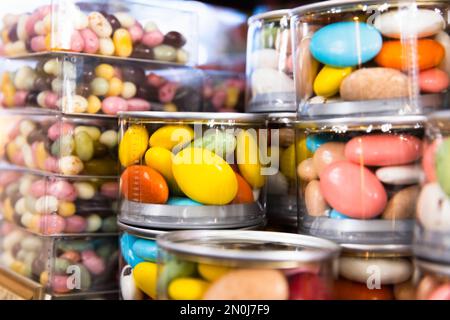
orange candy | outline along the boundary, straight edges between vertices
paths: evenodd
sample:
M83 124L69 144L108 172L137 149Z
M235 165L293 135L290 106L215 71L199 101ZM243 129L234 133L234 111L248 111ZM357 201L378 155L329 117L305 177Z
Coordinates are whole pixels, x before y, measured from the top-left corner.
M366 284L340 279L334 284L335 300L394 300L394 296L393 291L391 286L383 286L379 289L369 289Z
M254 202L252 189L251 188L247 181L241 176L237 173L235 173L236 175L237 180L238 184L238 190L236 195L232 203L235 204L253 203Z
M409 43L403 43L400 41L388 41L384 43L382 48L375 60L377 64L383 67L392 68L406 71L414 65L409 61L411 55L409 51L411 50ZM445 50L443 46L435 40L427 39L417 40L417 52L418 66L420 70L426 70L438 66L442 61L445 55Z
M124 171L121 177L121 190L123 194L128 200L137 202L159 204L163 204L167 202L169 194L169 189L167 184L162 175L158 172L150 167L139 165L132 165Z

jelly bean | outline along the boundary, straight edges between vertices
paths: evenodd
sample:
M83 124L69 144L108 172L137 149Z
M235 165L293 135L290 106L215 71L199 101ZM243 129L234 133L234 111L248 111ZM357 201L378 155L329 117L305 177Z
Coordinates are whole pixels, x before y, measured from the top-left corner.
M147 149L148 140L149 140L147 131L145 127L140 125L131 125L126 131L120 143L119 148L119 158L122 165L126 167L130 165L138 162L142 157Z
M120 28L121 29L117 29L114 33L113 40L115 48L115 54L118 56L122 57L126 57L130 56L133 50L132 40L130 35L128 31L126 29Z
M90 86L92 93L93 94L97 96L104 96L108 93L109 89L109 83L106 79L98 77L91 82Z
M345 215L357 219L371 219L381 214L385 207L387 202L387 195L383 186L372 172L366 168L346 161L340 161L331 164L325 168L320 177L320 186L321 192L327 203L333 208Z
M170 150L178 146L180 147L185 145L191 141L194 137L194 132L192 128L188 126L176 125L166 125L156 130L150 137L149 142L150 147L161 147Z
M138 289L134 279L132 266L128 265L123 268L123 269L121 273L120 280L120 286L122 298L125 300L143 300L143 293Z
M329 208L327 203L324 198L320 189L320 184L318 180L313 180L306 185L305 194L305 203L308 215L313 216L317 216L317 217L325 215Z
M174 178L172 171L172 165L174 156L171 151L161 147L150 147L145 154L145 161L146 165L154 169L160 173L164 177L168 184L170 188L171 192L180 193L179 188Z
M74 203L72 202L61 201L58 205L58 214L63 217L69 217L74 215L76 211L76 207Z
M80 30L80 34L84 42L84 52L91 54L94 54L98 52L100 46L98 37L91 29L87 28Z
M117 199L119 194L119 186L117 182L106 182L101 185L100 192L102 195L111 199Z
M373 135L367 135L356 137L351 140L346 144L345 151L346 158L354 163L369 166L388 166L408 164L416 161L421 157L422 151L422 144L420 139L410 135L400 135L386 134L382 135L377 134Z
M53 275L51 280L51 284L52 290L56 293L62 294L70 292L71 290L68 285L69 280L67 275Z
M124 99L129 99L133 98L136 94L137 90L136 86L134 83L127 81L122 83L124 84L123 85L121 95Z
M120 95L123 89L123 84L122 82L119 78L115 77L114 77L109 80L109 89L107 93L107 96L116 96Z
M144 261L144 260L136 256L132 249L131 249L134 243L138 238L134 236L127 233L124 233L120 238L120 247L122 256L126 262L128 264L132 266L133 268L138 264Z
M330 300L330 290L324 282L318 275L311 273L307 273L303 272L295 275L290 278L289 283L289 300Z
M29 90L33 89L33 85L36 78L36 74L32 68L28 66L24 66L19 69L16 73L14 79L14 84L17 90Z
M172 197L168 199L167 204L167 205L182 206L201 206L202 204L188 198L176 197Z
M121 180L121 189L122 193L128 200L132 201L148 203L163 204L167 202L169 190L167 184L162 175L152 168L145 166L134 165L129 167L122 173ZM134 186L135 186L138 181L140 189L137 193Z
M256 137L254 134L250 133L250 131L243 130L238 133L236 139L237 143L236 148L237 161L240 172L244 179L254 188L260 188L264 185L265 181L265 176L262 175L262 167L259 161L259 149Z
M416 200L419 196L420 190L418 186L411 186L401 190L397 192L392 196L388 202L386 207L382 215L383 219L395 220L406 219L410 219L415 216L416 208Z
M102 106L101 100L97 97L94 95L90 95L87 100L87 104L88 103L86 111L89 113L94 114L99 112Z
M436 157L436 173L439 184L443 190L447 195L450 195L450 155L450 139L445 139L439 146L437 150Z
M64 156L59 159L58 164L59 169L62 174L71 175L76 175L83 171L84 167L83 162L78 157L74 156Z
M46 194L47 186L47 181L43 179L39 180L37 180L32 183L30 187L30 195L34 197L34 198L38 198L43 196Z
M47 134L49 138L53 141L57 140L61 135L71 135L75 127L71 124L66 122L55 122L48 130Z
M140 59L152 59L154 58L153 49L141 44L137 44L134 48L133 50L132 57Z
M229 203L236 197L238 186L236 176L234 172L228 164L223 159L206 149L189 147L179 152L173 159L172 171L176 181L181 190L190 198L203 204L222 205ZM192 184L195 179L196 183Z
M229 267L219 266L221 265L202 264L198 264L198 271L201 276L206 280L212 282L217 280L231 270Z
M121 25L118 19L112 14L108 14L107 12L103 11L101 13L107 20L110 24L112 28L113 32L114 33L117 29L121 28Z
M175 48L179 48L183 47L186 43L186 39L184 37L181 33L174 31L170 31L172 32L168 32L164 37L164 44L175 47Z
M113 40L109 38L100 38L99 41L99 52L102 56L103 55L109 56L114 55L115 50L115 46Z
M261 300L286 300L289 296L289 288L288 283L284 275L279 270L259 269L243 269L239 270L231 271L214 282L208 289L202 299L209 300L238 300L242 299ZM265 279L262 283L261 279Z
M133 272L133 276L137 287L153 299L156 299L157 275L157 266L155 263L147 262L141 262L134 267Z
M122 98L118 97L109 97L105 99L104 99L102 103L102 111L106 114L115 115L119 112L128 110L128 106L127 101Z
M34 52L41 52L46 50L46 48L45 37L41 35L42 36L35 36L32 38L31 39L31 50Z
M161 45L163 42L165 37L164 36L159 30L152 30L154 31L146 32L143 36L141 42L148 47L152 48Z
M71 97L70 98L66 96L63 97L61 103L62 108L67 112L72 113L83 113L87 110L88 104L87 100L83 96L77 95L75 95Z
M167 103L173 101L174 98L179 85L177 83L171 82L167 82L160 87L158 91L158 97L159 101L163 103Z
M51 152L53 156L58 156L56 157L65 156L70 156L73 152L75 148L75 143L72 136L70 135L66 135L62 136L56 141L52 144L51 148Z
M112 35L113 29L112 31L112 27L108 21L101 13L97 12L93 12L88 15L89 25L90 29L94 31L98 36L100 38L108 38Z
M47 214L40 216L39 223L39 231L45 235L51 235L60 234L64 231L66 222L65 223L65 219L55 214Z
M448 74L440 69L436 68L424 71L419 74L419 83L421 91L428 93L438 93L446 90L450 84L450 80Z
M101 134L101 130L94 126L77 126L74 131L75 135L76 135L81 132L84 132L88 134L91 139L95 141L100 139Z
M314 82L314 91L316 95L325 97L326 98L332 97L338 93L342 82L353 70L351 67L341 68L336 68L328 66L324 66L317 76Z
M104 145L111 149L118 145L118 135L116 131L114 130L105 130L101 135L99 139L99 142Z
M164 85L167 81L165 78L154 73L150 73L147 77L147 82L150 86L158 88Z
M57 197L45 195L47 196L43 196L38 199L37 200L35 206L35 211L40 214L46 215L47 214L55 213L57 210L58 205L58 201Z
M139 98L132 98L127 101L129 111L149 111L151 108L151 104L147 101L143 99Z
M71 38L70 49L75 52L82 52L84 49L85 45L84 40L81 34L77 30L73 30L72 33Z
M57 199L67 201L74 201L77 197L77 192L75 188L74 188L72 184L64 180L60 180L49 184L48 189L48 194L56 197Z
M72 215L74 216L66 217L65 221L66 223L64 231L66 233L81 233L85 231L86 229L87 224L86 219L80 216L74 215Z
M171 46L165 45L164 43L153 48L153 52L156 60L166 61L168 62L172 62L176 60L176 49Z
M310 51L314 58L324 64L337 67L348 67L360 65L373 59L379 53L382 46L382 37L378 30L368 24L360 22L339 22L330 24L318 30L313 36L310 43Z
M234 204L238 204L253 203L254 201L252 189L245 179L241 177L238 173L235 173L238 185L238 190L236 195L232 202Z
M79 198L84 200L88 200L92 199L95 195L96 194L96 190L94 186L91 183L87 182L74 182L73 185L76 191Z
M382 67L398 69L399 70L408 71L411 67L411 63L408 62L410 58L406 53L408 51L414 50L413 48L409 49L400 41L385 41L380 52L375 59L375 62ZM435 40L427 39L421 39L417 41L417 50L415 54L417 66L420 70L424 70L436 67L441 63L445 55L445 51L443 46Z
M168 293L170 298L176 300L201 300L209 285L208 282L193 278L177 278L171 282L168 288Z
M94 275L100 275L105 272L106 268L104 261L92 250L86 250L81 253L81 257L83 265Z
M233 154L236 147L236 140L233 134L232 134L219 130L212 129L205 132L203 137L198 139L194 140L192 144L193 147L202 147L209 150L214 152L217 155L225 159L228 155Z
M133 243L132 248L133 252L139 257L145 261L156 262L157 256L157 246L155 240L138 239Z
M14 102L16 106L24 106L26 103L26 98L28 94L28 92L26 91L22 91L22 90L20 91L16 91L15 95L14 96Z
M79 131L81 132L76 133L74 137L75 147L75 152L78 157L83 161L88 161L93 158L94 152L94 148L93 141L89 134L84 131Z
M144 34L144 31L142 27L139 23L135 23L135 24L129 27L128 28L128 33L129 31L133 43L141 42L142 39Z
M88 215L90 216L86 219L87 221L86 232L96 232L99 230L100 230L102 224L102 220L100 216L96 214L91 214L93 215Z

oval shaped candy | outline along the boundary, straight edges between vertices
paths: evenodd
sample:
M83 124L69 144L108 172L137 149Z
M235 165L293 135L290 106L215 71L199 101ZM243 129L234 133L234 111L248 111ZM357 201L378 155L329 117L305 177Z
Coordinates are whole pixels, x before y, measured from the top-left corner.
M176 300L201 300L204 294L209 286L208 282L199 279L193 278L177 278L171 282L168 288L168 293L170 298Z
M148 138L148 134L146 128L140 125L131 125L126 131L120 143L119 148L119 159L122 165L126 167L130 165L139 161L142 157L147 149Z
M446 138L439 146L437 150L436 157L436 173L438 181L441 187L446 194L450 197L450 138Z
M338 68L325 65L319 73L316 78L314 82L314 91L316 95L321 96L327 98L331 97L335 95L339 92L340 86L342 82L352 71L352 67Z
M133 275L136 286L146 294L153 299L156 299L157 275L157 264L150 262L141 262L134 267L133 271Z
M192 128L188 126L176 125L166 125L156 130L151 136L148 144L152 147L161 147L170 150L177 146L180 147L191 141L194 137L194 132Z
M157 257L157 253L158 251L156 241L152 240L142 239L138 239L133 243L132 247L132 251L139 257L146 261L155 262L156 262Z

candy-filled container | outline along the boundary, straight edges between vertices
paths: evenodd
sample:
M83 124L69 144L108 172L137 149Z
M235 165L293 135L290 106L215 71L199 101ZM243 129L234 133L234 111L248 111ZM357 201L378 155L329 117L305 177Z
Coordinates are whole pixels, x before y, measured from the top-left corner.
M54 295L72 294L116 289L118 252L117 251L117 237L111 236L105 236L91 237L87 236L71 237L43 237L35 235L9 223L5 222L1 226L0 265L43 286L47 293Z
M416 290L416 300L450 300L450 266L446 265L438 264L427 261L420 260L416 260L416 264L419 270L420 275L417 283Z
M423 173L420 163L422 156L422 143L425 118L420 116L395 117L337 118L320 121L300 121L296 123L300 133L306 135L306 150L311 154L296 167L299 181L299 203L300 229L308 234L326 238L342 244L410 244L412 240L417 199L420 192L420 183L423 179Z
M420 259L422 259L450 265L450 112L446 111L441 111L429 115L426 128L426 141L424 145L424 154L422 162L422 166L425 173L425 181L422 186L417 202L417 210L414 246L414 253Z
M134 268L133 274L139 288L143 289L144 293L152 297L156 293L157 299L190 300L319 300L331 299L333 290L335 262L340 248L332 242L308 236L271 232L247 231L225 231L184 231L172 232L158 237L157 242L159 253L157 280L151 263L144 262L140 269Z
M350 250L345 250L339 259L339 279L336 281L334 299L339 300L415 300L415 294L414 285L413 281L415 268L411 256L410 248L403 246L391 246L383 248L367 247L369 251L362 247Z
M248 32L247 59L247 111L252 112L291 112L296 111L295 94L295 87L293 77L293 56L291 42L289 15L289 10L277 10L253 16L248 21L249 28Z
M0 209L3 219L38 234L51 235L90 233L113 233L117 231L115 210L117 206L117 199L119 195L119 185L117 179L71 179L50 174L33 174L6 168L0 170Z
M450 8L448 1L379 1L375 0L359 1L328 1L296 8L292 12L293 43L295 56L294 71L296 83L297 104L302 115L312 117L363 113L416 114L428 109L441 107L444 103L449 85L450 63L450 40L448 24L448 12Z
M121 192L120 221L127 224L159 229L224 228L237 228L261 224L264 219L266 175L270 174L270 169L265 167L270 161L267 151L268 136L264 116L232 113L206 113L126 112L120 114L120 129L119 158L122 168L120 187Z
M53 110L59 110L66 114L97 114L114 116L121 111L146 111L150 110L169 111L200 111L202 100L201 92L203 87L203 72L189 68L171 67L163 68L159 65L151 62L143 62L123 61L119 59L111 59L107 60L96 57L89 57L73 54L53 53L18 59L7 59L1 67L0 88L2 95L0 105L5 108L22 107L34 107ZM211 99L215 100L217 106L223 106L234 107L242 89L243 83L231 80L211 92Z
M99 119L63 116L58 113L39 114L35 112L26 112L22 110L17 112L4 112L0 115L5 121L5 125L0 128L0 133L6 141L1 146L0 157L7 163L30 169L55 173L67 176L115 176L119 173L117 155L118 134L117 129L117 119Z
M115 57L119 58L152 60L162 63L185 64L195 64L197 57L197 16L192 12L187 12L173 8L169 9L161 5L152 5L127 1L118 1L96 0L92 1L52 0L36 2L28 0L26 4L28 12L22 11L25 5L15 8L5 4L0 7L2 14L2 53L7 56L17 56L48 51L61 51Z
M307 152L305 142L305 134L302 139L295 139L296 131L295 129L296 113L275 113L267 115L268 125L271 135L275 139L270 141L279 142L269 146L270 153L274 160L271 165L275 173L267 177L267 212L268 226L271 227L275 225L281 227L286 227L286 230L297 232L298 227L297 222L297 166L302 161L301 156L306 159L307 155L312 156ZM298 160L295 155L299 155Z

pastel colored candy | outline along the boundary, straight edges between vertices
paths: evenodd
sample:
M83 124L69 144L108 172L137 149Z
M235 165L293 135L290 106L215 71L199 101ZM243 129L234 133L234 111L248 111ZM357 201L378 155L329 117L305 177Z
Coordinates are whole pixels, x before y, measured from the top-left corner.
M334 137L331 135L320 134L317 134L313 135L308 135L306 138L306 146L309 151L313 153L316 152L319 147L323 144L328 142L335 141Z
M444 71L437 68L434 68L429 70L423 71L419 74L419 85L422 92L429 93L438 93L446 90L450 84L450 80L448 74Z
M199 279L193 278L177 278L170 283L168 289L168 293L170 298L176 300L201 300L205 293L208 288L209 284L208 282Z
M374 60L380 66L387 68L392 68L400 70L407 71L411 68L411 63L417 64L418 70L424 70L436 67L443 61L445 54L445 48L438 42L431 39L422 39L417 41L417 51L413 53L408 52L413 50L400 41L385 41L381 50ZM417 58L414 62L410 62L410 54L414 54Z
M326 215L327 210L328 212L329 207L321 192L320 187L320 182L317 180L313 180L306 185L305 194L305 203L308 215L318 217Z
M181 277L189 277L195 274L197 270L195 263L185 261L181 261L174 259L175 260L170 260L162 266L160 272L158 282L163 287L167 287L172 280Z
M348 160L354 163L366 166L392 166L409 164L419 160L422 154L422 142L417 137L405 134L396 135L392 134L376 134L372 135L366 135L355 137L346 144L345 151L345 155Z
M228 267L218 265L204 264L198 264L198 272L205 280L210 281L215 281L230 271L231 269Z
M417 219L425 229L434 231L449 232L450 230L450 200L440 187L438 183L428 183L422 188L417 203Z
M386 184L397 185L405 185L416 184L421 181L423 176L423 172L420 165L405 165L403 166L393 166L380 168L376 170L376 175L378 179L382 182Z
M233 134L225 132L221 130L213 130L204 133L203 137L197 139L192 142L192 146L195 147L204 148L213 152L217 155L225 159L229 155L234 153L236 146L236 139Z
M366 284L371 276L370 270L373 270L373 275L379 279L381 285L398 284L406 281L412 276L413 270L412 263L406 259L390 259L372 258L368 259L348 257L341 257L339 260L339 274L345 278L357 282Z
M445 56L443 60L439 66L440 69L444 71L450 76L450 36L445 31L441 31L434 39L438 42L444 47L445 51Z
M121 164L126 167L138 162L142 157L147 149L148 143L148 134L147 130L144 126L138 125L131 125L125 132L120 143L119 148L119 159Z
M150 262L141 262L136 265L133 269L133 276L137 287L153 299L156 299L157 277L157 264Z
M262 187L265 183L265 177L262 173L262 166L259 160L259 147L257 139L256 134L252 134L250 130L241 130L238 134L236 138L236 154L237 162L241 176L254 188L257 189ZM295 165L293 169L294 173L295 178ZM256 153L256 157L254 156Z
M147 32L143 34L141 42L148 47L152 48L157 46L163 43L164 37L164 35L158 30L152 30L154 31Z
M450 197L450 138L446 138L439 146L437 150L436 157L436 172L438 181L443 191Z
M49 184L48 189L48 194L52 195L61 200L70 201L74 201L77 197L77 192L73 185L68 182L64 180L60 180Z
M383 219L395 220L406 219L410 219L414 218L416 211L416 201L419 196L420 190L419 186L414 185L403 189L397 192L390 198L384 211L382 215Z
M331 164L326 168L320 176L320 190L327 203L334 209L351 218L360 219L371 219L381 214L385 207L387 202L387 194L382 184L371 171L366 168L347 161L340 161Z
M346 158L344 154L344 151L346 147L345 143L339 142L328 142L323 144L318 148L314 154L313 159L313 166L315 171L320 177L323 171L331 164L335 162L345 160Z
M334 209L330 211L329 217L332 219L349 219L348 217L339 212Z
M261 68L257 69L252 73L250 82L251 82L252 93L254 97L255 96L260 94L291 93L295 93L295 88L294 81L287 75L284 72L275 70L270 68Z
M422 161L422 166L425 173L426 178L427 182L433 182L437 181L436 168L436 154L439 146L442 142L442 140L440 139L435 139L431 145L429 145L425 146Z
M140 258L133 252L132 247L135 242L138 238L132 235L124 232L120 238L120 247L122 256L126 262L126 263L130 265L134 268L137 264L144 261L144 260Z
M106 269L106 267L105 263L102 258L97 255L95 251L91 250L86 250L81 253L81 257L83 265L88 269L91 274L96 275L100 275L104 273Z
M202 204L193 200L188 198L176 197L171 197L167 202L168 205L181 206L201 206Z
M157 258L157 246L155 241L153 240L142 239L138 239L133 243L132 247L132 251L139 257L146 261L155 262Z
M40 217L39 222L39 228L40 232L46 235L51 235L58 234L62 233L65 229L66 225L65 219L57 215L53 214L45 214Z
M122 299L127 300L143 300L143 294L137 286L134 280L132 267L130 265L126 265L122 270L120 277L120 289L121 291Z
M384 36L398 39L411 37L424 38L432 36L438 33L445 28L445 21L441 14L433 10L419 9L417 10L393 10L377 16L374 21L374 25Z
M112 115L116 115L119 112L128 110L128 104L126 100L120 97L111 96L106 98L102 101L102 111L106 114Z
M70 47L71 51L78 52L82 52L84 49L84 40L79 31L75 30L73 30L71 36Z
M99 39L95 33L91 29L87 28L86 28L82 30L81 29L80 34L84 41L84 52L92 54L96 54L99 49Z
M349 22L340 22L330 24L320 29L313 35L310 45L310 50L314 58L326 65L337 67L350 67L360 65L371 60L379 53L382 46L382 37L378 30L371 26L365 23Z
M85 218L80 216L74 215L73 216L67 217L65 220L65 227L64 232L67 233L81 233L85 231L87 227L87 222Z
M151 105L150 102L140 98L133 98L127 100L127 110L132 111L148 111L151 109Z
M352 67L339 68L331 67L326 65L322 69L317 76L314 82L314 91L316 95L321 96L327 98L331 97L335 95L339 92L342 81L353 71Z

